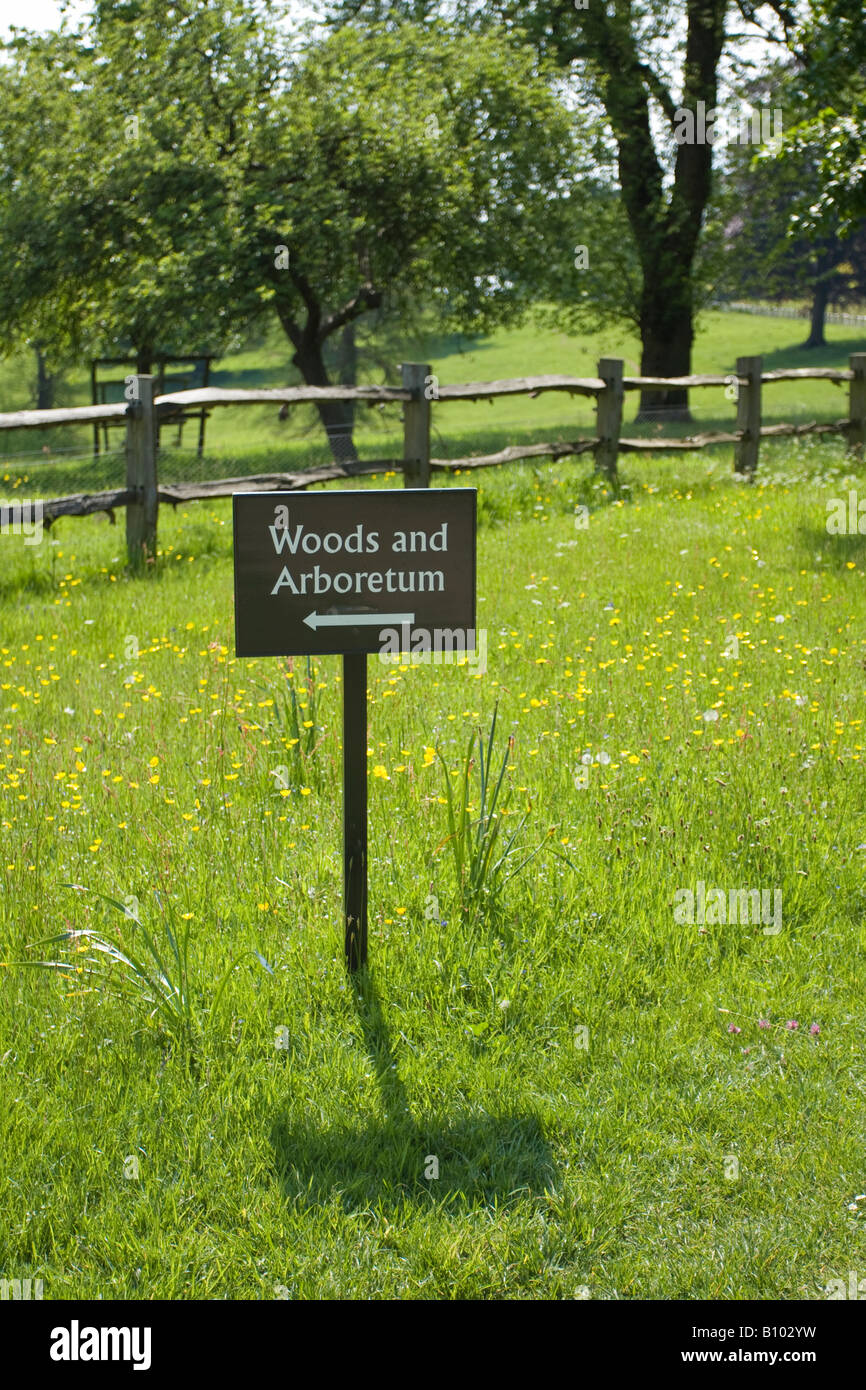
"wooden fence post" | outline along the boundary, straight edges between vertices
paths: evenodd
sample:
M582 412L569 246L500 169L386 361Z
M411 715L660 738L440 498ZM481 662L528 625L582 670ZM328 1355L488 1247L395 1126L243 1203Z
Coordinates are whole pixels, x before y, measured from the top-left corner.
M761 417L761 396L763 361L762 356L745 356L736 358L736 376L748 378L748 385L738 384L736 429L744 432L741 440L735 445L734 472L751 476L757 469L760 441Z
M133 378L138 397L131 402L131 412L127 420L126 441L126 487L136 493L136 500L126 506L126 528L128 559L133 570L155 562L158 506L157 495L157 428L154 404L154 378L150 375L138 375Z
M595 470L605 472L613 481L617 476L617 460L619 441L621 433L624 394L623 381L624 364L622 359L603 358L598 361L597 376L605 381L605 389L597 395L597 446L595 452Z
M858 458L862 458L866 441L866 353L854 353L849 356L849 366L854 375L849 384L849 428L847 434L847 451Z
M430 365L414 363L401 363L402 388L413 392L413 399L404 403L404 439L403 464L404 486L418 488L430 486L430 442L431 414L430 399L426 393L426 380L431 374Z

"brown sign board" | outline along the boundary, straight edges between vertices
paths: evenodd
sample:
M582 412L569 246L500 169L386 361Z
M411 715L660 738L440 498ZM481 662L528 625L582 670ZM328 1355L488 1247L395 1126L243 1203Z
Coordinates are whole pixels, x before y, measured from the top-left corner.
M304 493L278 491L233 494L236 653L239 657L380 652L388 629L408 636L416 629L474 632L476 588L476 490L471 488L429 489L425 488ZM408 639L400 650L410 650Z

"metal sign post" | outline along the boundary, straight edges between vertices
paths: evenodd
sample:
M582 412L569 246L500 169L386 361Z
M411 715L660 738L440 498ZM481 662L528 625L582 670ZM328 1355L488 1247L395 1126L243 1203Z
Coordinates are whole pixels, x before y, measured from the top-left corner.
M343 658L343 821L345 954L349 971L358 971L367 961L367 654L418 650L436 651L439 637L465 636L463 651L475 645L476 489L363 490L312 494L289 492L235 493L233 498L236 655L242 657L340 653Z

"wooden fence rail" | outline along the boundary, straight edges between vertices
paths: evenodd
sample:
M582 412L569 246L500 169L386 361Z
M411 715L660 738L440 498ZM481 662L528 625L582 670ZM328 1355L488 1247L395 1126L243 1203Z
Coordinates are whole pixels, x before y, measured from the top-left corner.
M765 302L715 301L709 306L716 311L742 313L765 317L810 318L812 310L811 303L798 306L771 304ZM850 312L828 310L824 317L825 324L854 325L866 324L866 314Z
M739 356L733 374L694 374L677 378L624 376L622 359L600 359L596 378L548 375L440 386L428 364L403 363L401 387L365 386L302 387L258 390L204 388L154 396L154 377L135 377L136 400L117 404L0 414L0 430L38 429L126 418L126 487L107 491L44 500L43 523L49 525L60 516L83 516L105 511L113 523L115 510L125 506L128 556L134 569L154 564L159 505L225 497L241 490L300 490L315 484L393 470L402 472L405 487L429 487L431 473L491 467L531 458L561 458L593 452L596 470L615 483L618 456L622 451L653 452L691 450L719 444L734 444L734 472L750 481L756 473L761 438L835 434L846 437L849 453L862 459L866 440L866 353L851 354L848 368L785 368L764 372L761 356ZM158 477L157 422L189 408L271 403L314 403L322 400L404 404L403 458L335 463L307 470L159 486ZM458 401L504 398L521 394L533 398L548 390L595 398L597 413L595 436L587 439L509 446L493 454L446 460L430 458L431 407ZM621 435L625 391L678 386L688 388L733 387L736 395L736 422L734 430L705 432L678 439L632 438ZM776 383L810 379L848 384L848 415L833 422L761 426L763 388Z

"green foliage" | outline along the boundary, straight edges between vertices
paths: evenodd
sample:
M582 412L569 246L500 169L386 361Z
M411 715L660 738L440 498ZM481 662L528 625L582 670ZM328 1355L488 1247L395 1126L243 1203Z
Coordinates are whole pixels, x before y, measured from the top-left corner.
M854 99L849 110L841 112L833 107L825 108L818 115L800 122L787 132L778 156L779 161L795 170L809 163L817 170L817 189L813 202L797 213L797 229L810 239L825 237L837 230L844 237L857 231L866 213L866 101Z
M514 864L522 852L520 837L529 817L529 809L524 813L513 830L507 822L514 786L504 785L515 737L509 734L497 774L494 767L494 743L498 704L492 718L486 743L481 729L477 729L477 759L472 755L476 734L470 737L456 792L452 787L452 778L441 752L437 752L444 771L449 833L447 840L453 859L458 899L462 915L479 909L486 915L501 907L504 888L539 852L540 846Z
M221 1000L231 977L245 955L254 955L267 970L271 969L257 952L248 951L229 965L218 980L207 1004L207 987L190 962L190 922L178 920L169 899L162 930L163 942L138 919L131 907L105 894L96 895L123 916L126 923L133 922L133 939L127 943L118 932L116 940L92 928L73 929L28 945L28 950L65 943L71 952L66 960L24 960L15 964L60 972L62 979L82 984L88 990L115 996L136 1015L156 1023L175 1043L185 1048L196 1044L203 1027L216 1021Z
M817 295L826 303L843 304L860 298L866 290L866 266L864 226L855 227L847 236L841 233L839 215L826 217L820 232L811 227L815 205L823 191L819 153L803 142L784 143L784 131L790 131L802 114L801 78L789 62L775 62L745 85L739 96L756 107L780 112L783 138L758 147L730 145L713 207L717 233L721 233L725 253L717 278L717 291L735 298L807 299Z
M800 12L788 35L789 45L798 61L797 86L798 109L796 122L787 130L778 158L784 166L797 170L805 161L818 172L814 197L797 215L797 230L811 239L838 233L844 236L856 231L866 214L866 37L861 0L810 0L810 4Z
M700 99L715 106L728 0L670 5L651 0L636 4L576 6L563 0L500 0L492 5L465 0L455 8L466 31L478 39L501 21L545 63L554 64L574 104L584 113L582 149L587 155L573 192L570 235L561 240L550 263L545 297L559 301L566 323L590 330L610 321L632 323L641 330L647 375L687 371L694 313L706 298L713 271L700 242L704 214L711 190L711 151L705 147L676 145L673 134L678 99L692 109ZM369 19L394 23L417 9L413 2L376 0L334 0L331 22L348 25ZM449 12L450 6L423 4L424 16ZM676 98L670 70L677 68L680 93ZM586 247L589 263L580 263L577 247Z
M337 328L383 303L395 310L424 295L452 323L485 328L523 311L565 224L566 185L574 157L573 122L534 59L498 32L473 41L447 28L402 27L388 32L346 30L306 45L299 56L267 16L239 0L176 5L169 25L157 0L144 0L134 8L98 6L94 24L79 35L20 36L7 47L10 63L0 74L0 292L8 334L39 333L82 343L131 344L140 350L222 344L274 312L295 351L317 351ZM288 264L276 265L279 246L287 247Z
M322 770L316 755L321 742L320 714L318 692L318 670L314 669L312 658L308 655L304 660L304 675L299 675L293 658L288 658L285 666L284 679L277 685L260 686L273 698L273 721L289 761L289 779L284 783L282 776L277 776L277 790L285 790L290 784L296 787L321 785Z

